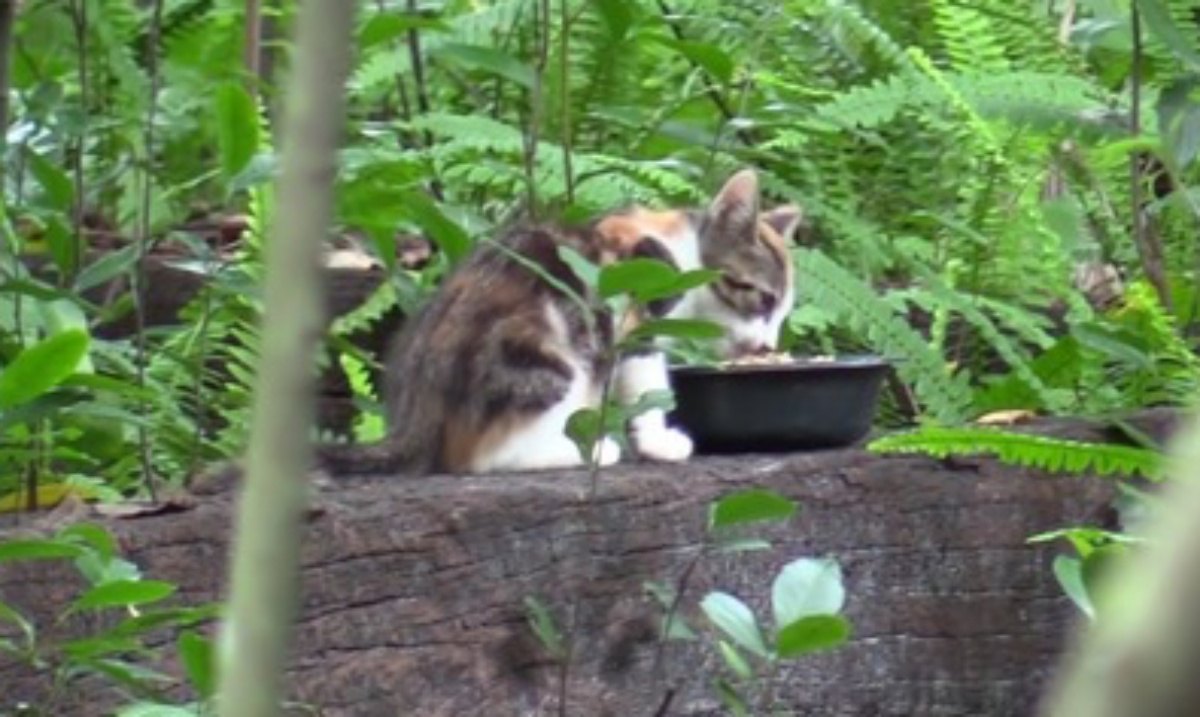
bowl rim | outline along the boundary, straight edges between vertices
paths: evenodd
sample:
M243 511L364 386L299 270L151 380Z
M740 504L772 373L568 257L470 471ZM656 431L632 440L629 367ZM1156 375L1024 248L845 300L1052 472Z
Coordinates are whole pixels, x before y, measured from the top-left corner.
M788 374L827 371L854 371L887 368L893 363L884 357L874 354L848 354L836 356L832 359L812 360L816 357L793 356L794 361L786 364L774 363L730 365L684 365L678 364L670 366L670 373L695 376L717 375L724 376L743 374L756 374L771 373Z

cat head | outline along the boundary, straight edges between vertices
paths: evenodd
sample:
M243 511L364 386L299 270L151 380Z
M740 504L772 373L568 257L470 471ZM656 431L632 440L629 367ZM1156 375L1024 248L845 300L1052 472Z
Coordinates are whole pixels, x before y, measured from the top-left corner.
M699 222L697 240L701 265L721 273L717 280L695 291L690 312L696 317L713 321L725 328L726 336L719 348L725 356L735 356L772 350L776 347L781 326L793 307L795 293L793 264L788 249L803 218L801 210L793 205L785 205L761 212L758 177L753 170L741 170L730 178L705 210Z

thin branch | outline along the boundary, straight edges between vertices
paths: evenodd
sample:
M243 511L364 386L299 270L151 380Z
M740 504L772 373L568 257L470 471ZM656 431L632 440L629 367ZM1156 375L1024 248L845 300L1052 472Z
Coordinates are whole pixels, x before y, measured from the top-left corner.
M430 105L419 30L414 26L407 31L407 37L411 68L414 82L417 108L419 114L424 115L430 111ZM430 182L430 193L439 201L444 201L444 194L440 183L436 179ZM406 10L412 17L418 14L416 0L407 0ZM431 146L435 143L432 133L426 129L424 133L425 146Z
M570 75L569 40L572 19L569 11L568 2L563 0L561 7L560 42L560 88L562 147L566 202L569 207L574 204L574 182L572 160L572 129L569 79Z
M1142 152L1134 152L1130 158L1130 190L1133 236L1144 273L1155 289L1161 304L1168 313L1174 313L1172 299L1163 264L1163 249L1156 233L1151 231L1143 205ZM1132 137L1137 137L1141 131L1141 98L1143 51L1140 14L1135 3L1131 3L1132 57L1131 82L1131 110L1130 129Z
M73 138L69 145L69 152L73 186L72 229L76 250L72 256L77 256L79 251L86 251L83 235L83 221L85 198L85 189L83 171L84 138L87 133L89 111L90 89L87 34L89 22L86 0L72 0L70 13L76 45L77 77L79 83L80 123L77 136ZM73 275L79 264L77 259L66 274Z
M0 160L7 158L7 130L9 123L10 58L12 48L13 28L15 21L17 0L0 0L0 131ZM0 191L5 190L6 168L7 161L0 161Z
M523 135L523 161L525 176L527 210L531 219L536 219L538 213L536 179L536 165L540 135L543 98L544 75L548 63L550 36L550 0L540 0L534 4L534 14L533 23L535 38L535 56L533 84L529 94L530 100L530 111L527 130Z
M244 41L243 45L244 53L243 61L251 93L257 94L262 82L261 61L263 26L263 21L261 0L245 0Z
M722 124L727 124L734 120L737 116L734 110L710 78L708 72L697 63L689 58L688 62L694 71L698 71L706 95L716 107L722 118ZM664 21L677 41L686 43L687 37L682 28L674 18L674 12L665 0L656 0ZM748 133L741 129L735 129L734 134L742 143L749 145L754 144L754 138Z
M137 384L144 393L146 382L146 369L145 262L151 239L152 171L155 153L155 128L161 80L159 62L160 40L164 0L154 0L149 31L149 49L147 55L149 81L149 103L143 137L143 160L141 164L141 195L134 241L137 248L137 256L132 273L132 294L134 302L136 328L135 339L136 350ZM145 425L138 426L139 451L143 480L151 501L157 501L151 454L151 433ZM146 415L149 409L143 396L139 401L141 414Z

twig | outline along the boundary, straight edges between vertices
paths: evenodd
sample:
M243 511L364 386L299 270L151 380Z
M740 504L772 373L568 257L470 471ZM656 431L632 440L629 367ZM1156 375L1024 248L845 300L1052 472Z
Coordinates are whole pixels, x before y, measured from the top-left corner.
M536 166L542 109L544 74L548 62L550 21L550 0L539 0L534 6L535 49L536 55L534 66L533 86L530 91L530 111L528 129L523 136L523 161L525 174L527 210L531 219L536 219L538 213L536 179Z
M72 266L64 273L72 277L79 266L78 253L87 249L83 239L83 221L85 193L83 169L84 138L87 134L88 114L88 107L90 92L87 33L89 23L86 0L71 0L71 19L75 36L81 113L78 134L70 143L70 160L73 184L72 229L76 251L72 252Z
M1163 268L1163 250L1159 238L1149 230L1148 219L1143 209L1142 154L1136 151L1130 157L1130 193L1134 242L1137 249L1144 273L1155 289L1161 304L1168 313L1174 313L1173 302ZM1134 2L1131 6L1132 62L1130 81L1131 85L1131 110L1130 129L1132 137L1137 137L1141 130L1141 95L1143 51L1140 14Z
M571 21L568 4L565 0L561 6L560 44L560 88L562 147L566 202L569 207L574 204L574 183L572 161L572 132L569 75L570 66L569 57L569 41Z
M705 90L705 94L713 103L722 117L722 124L728 124L736 118L736 114L718 88L709 78L708 73L693 60L689 58L688 61L692 69L700 73L701 82ZM673 19L674 12L665 0L657 0L657 4L665 22L668 26L676 40L680 42L686 42L687 38L682 28ZM754 138L747 132L741 129L734 129L734 135L743 143L749 145L754 144Z
M15 20L17 0L0 0L0 128L8 128L9 122L10 61L12 45L13 28ZM0 136L0 150L5 157L7 153L7 132L2 132ZM6 162L0 161L0 188L5 187Z
M424 115L431 111L421 46L420 33L415 26L408 30L407 37L411 68L414 80L417 109L419 114ZM444 201L444 195L440 182L435 179L430 182L430 193L439 201ZM418 15L416 0L407 0L406 8L408 13L414 16ZM432 146L435 142L431 131L427 130L423 133L425 146ZM407 104L407 97L402 100Z
M605 429L612 389L619 357L614 357L609 374L603 384L601 394L598 420L599 434L589 456L589 487L584 510L585 528L582 535L586 539L593 534L596 507L595 502L598 492L600 469L600 452L603 442L607 435ZM583 584L574 591L567 618L568 623L564 645L564 651L559 664L558 687L558 717L567 717L568 687L571 665L578 633L579 623L578 616L582 600Z
M244 45L244 56L243 61L251 91L257 93L262 81L261 69L262 29L263 31L261 0L245 0Z
M145 297L145 261L150 243L150 222L152 195L152 169L154 162L155 125L161 80L159 69L160 36L164 0L154 0L149 31L148 72L150 81L149 102L143 138L143 152L141 193L135 238L137 254L132 273L132 294L134 301L136 328L135 340L136 348L137 384L144 394L146 384ZM151 454L151 434L143 424L138 426L139 450L143 479L151 501L157 501ZM139 407L143 416L147 411L146 398L139 396Z

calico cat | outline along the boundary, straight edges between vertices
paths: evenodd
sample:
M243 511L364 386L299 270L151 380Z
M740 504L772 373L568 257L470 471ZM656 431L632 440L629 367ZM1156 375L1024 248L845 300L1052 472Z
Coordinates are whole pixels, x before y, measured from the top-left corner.
M529 227L514 229L496 245L484 242L448 277L434 297L401 331L387 363L385 395L391 434L365 453L324 451L324 467L335 472L459 473L548 469L583 465L584 459L564 431L569 416L578 409L598 405L604 380L615 367L615 396L627 405L648 391L670 390L665 354L652 348L621 356L613 367L611 346L629 330L629 324L602 313L592 326L582 306L527 265L528 261L581 296L588 289L558 255L560 245L569 246L598 265L640 255L665 260L683 271L705 267L721 272L716 281L650 307L651 316L709 319L726 329L719 348L724 357L771 349L794 300L793 268L786 248L802 214L790 205L760 214L757 174L745 169L730 178L706 210L658 211L636 208L607 215L580 229ZM631 440L640 457L660 461L684 461L692 454L692 442L684 432L668 425L663 410L652 410L631 421ZM618 443L606 438L596 447L600 464L611 464L621 458Z

